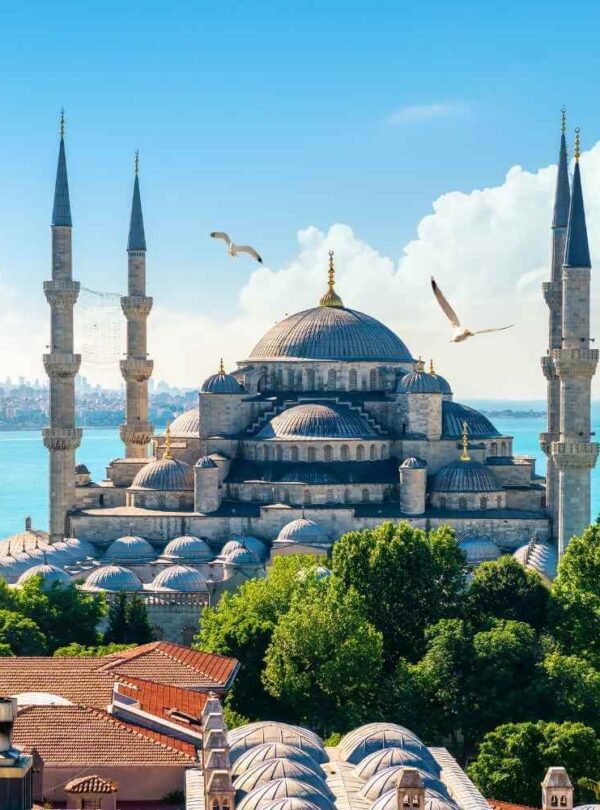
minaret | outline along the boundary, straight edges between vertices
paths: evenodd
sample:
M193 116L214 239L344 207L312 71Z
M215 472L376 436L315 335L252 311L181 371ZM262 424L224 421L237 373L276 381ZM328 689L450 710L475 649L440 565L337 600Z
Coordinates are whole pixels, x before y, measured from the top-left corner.
M64 138L64 112L61 110L59 152L51 227L52 233L52 280L44 282L44 291L51 310L51 329L50 352L43 357L44 365L50 381L50 400L49 427L43 430L43 441L50 453L49 474L49 530L51 543L61 540L67 532L67 514L75 505L75 450L80 445L82 430L75 427L75 377L79 369L81 357L74 353L73 320L73 308L78 296L80 284L72 279L72 226Z
M148 420L148 381L153 371L153 362L147 358L147 319L154 300L146 295L146 245L139 185L139 155L136 151L135 162L135 172L130 225L127 249L128 257L128 295L121 299L122 309L127 320L127 346L126 359L120 362L121 373L126 383L126 420L120 431L121 438L125 445L125 454L127 458L145 458L153 430Z
M565 130L566 126L566 112L564 106L561 111L561 135L552 227L551 280L542 284L544 297L549 309L549 336L547 353L541 358L542 368L547 381L547 432L540 435L540 444L547 458L546 489L546 507L551 519L551 532L554 539L558 537L558 473L551 452L552 442L558 441L560 434L560 381L553 362L552 351L562 347L562 267L564 259L570 200L570 194Z
M562 347L552 351L553 362L560 380L560 439L552 443L552 457L559 474L559 514L558 551L561 556L572 536L581 534L590 521L590 472L596 463L599 445L591 440L591 379L595 372L598 360L598 351L590 348L590 284L591 268L579 162L580 154L579 130L577 128L575 146L575 165L566 238L564 263L562 274Z

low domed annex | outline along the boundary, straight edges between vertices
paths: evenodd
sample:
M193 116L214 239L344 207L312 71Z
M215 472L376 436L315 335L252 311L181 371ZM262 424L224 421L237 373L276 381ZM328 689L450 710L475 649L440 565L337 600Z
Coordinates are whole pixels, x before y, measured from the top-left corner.
M82 586L82 590L91 591L105 591L110 592L125 591L134 592L142 589L142 583L138 576L132 571L122 566L114 565L107 565L99 568L92 572L87 578Z

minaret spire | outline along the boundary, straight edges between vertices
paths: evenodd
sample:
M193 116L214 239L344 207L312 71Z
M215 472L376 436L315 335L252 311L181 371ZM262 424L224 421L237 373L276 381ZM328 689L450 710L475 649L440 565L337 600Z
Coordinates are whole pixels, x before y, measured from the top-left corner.
M128 295L121 299L122 309L127 320L127 346L126 359L120 362L121 372L126 384L126 422L121 428L120 434L125 445L127 458L145 458L153 430L148 420L148 381L153 371L153 362L147 357L147 319L153 303L152 298L146 296L146 246L139 181L139 153L136 150L134 164L134 183L127 250L128 254Z
M569 214L564 263L566 267L574 267L591 268L589 248L580 171L580 135L578 127L576 133L574 158L575 156L575 165L573 179L573 187L571 203Z
M568 163L565 132L566 126L566 110L564 106L561 110L561 133L556 187L552 226L553 228L567 228L568 220L570 201L570 194L568 170Z
M79 369L81 357L74 353L73 328L73 309L78 296L80 284L72 279L72 226L64 138L64 112L61 110L59 151L52 218L52 279L44 283L44 291L51 310L51 329L50 352L43 357L45 367L50 383L49 427L43 430L44 443L50 453L49 476L49 530L51 543L61 540L68 531L67 519L69 511L76 506L75 479L75 450L80 444L82 430L75 427L75 377Z

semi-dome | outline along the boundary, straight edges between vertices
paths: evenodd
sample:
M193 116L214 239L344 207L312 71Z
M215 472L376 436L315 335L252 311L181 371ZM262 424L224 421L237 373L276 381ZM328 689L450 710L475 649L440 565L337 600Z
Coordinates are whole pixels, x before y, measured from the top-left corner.
M156 557L156 553L150 543L143 538L138 536L124 536L111 542L104 554L104 559L116 563L139 563L148 562L152 560Z
M142 583L138 576L132 571L122 566L116 565L106 565L97 569L90 574L81 588L87 591L106 591L110 592L125 591L137 591L142 589Z
M303 403L287 409L271 419L256 434L257 438L266 440L273 439L365 439L379 437L372 425L359 413L345 406L321 403Z
M193 408L181 414L174 419L170 426L171 437L199 437L200 427L199 408Z
M387 327L375 319L363 313L342 307L320 306L294 314L279 322L264 335L251 352L249 360L305 359L322 360L399 362L410 362L412 357L404 342Z
M329 545L330 541L327 535L318 523L306 518L299 518L284 525L280 531L275 542L279 544L294 544L296 543L306 545Z
M475 537L467 537L459 541L459 546L466 556L467 562L474 565L483 562L496 560L502 555L501 551L491 538L487 537L473 536Z
M500 491L501 487L493 474L484 464L471 460L466 461L457 460L441 468L432 478L430 489L433 492L475 493Z
M441 387L437 377L422 370L417 370L404 375L400 380L396 389L397 393L412 394L442 394Z
M214 556L209 546L203 539L190 535L182 535L168 542L163 552L162 556L174 559L197 563L210 560Z
M330 789L325 785L323 773L315 770L298 761L290 760L282 757L261 762L237 777L234 782L234 787L243 793L248 793L263 785L278 779L292 778L313 786L319 789L326 795L333 799Z
M488 418L473 408L451 401L447 400L442 402L442 439L459 438L463 435L464 423L466 422L469 439L495 438L501 435Z
M356 764L370 754L381 749L394 747L404 749L420 755L426 761L432 759L432 755L415 734L402 726L393 723L375 722L360 727L350 732L343 737L339 745L340 753L344 759L352 764Z
M393 766L399 766L419 768L435 773L439 772L432 768L430 760L425 760L418 754L413 751L405 750L401 748L386 748L374 752L366 757L357 764L354 769L354 774L361 780L366 781L377 773Z
M258 764L270 760L284 758L292 762L299 762L318 774L323 773L322 769L308 753L295 746L279 742L268 742L254 746L249 749L236 760L233 767L233 772L234 776L238 776L250 770Z
M198 570L189 566L177 564L166 568L159 572L148 587L148 590L157 591L186 592L207 592L206 579Z
M528 543L520 547L513 555L515 559L528 568L536 571L547 583L551 583L557 575L558 555L555 547L544 541L534 538Z
M406 459L401 463L400 467L407 469L423 469L427 466L426 462L422 459L415 457L411 457Z
M62 585L69 584L70 578L68 574L62 569L54 565L47 564L34 565L21 574L17 582L17 586L22 586L27 581L37 576L42 577L44 587L50 587L56 583Z
M223 364L222 359L219 370L217 373L210 376L204 381L200 389L201 393L222 394L237 394L246 393L243 387L233 375L226 373Z
M339 479L325 468L322 464L314 463L316 464L302 464L295 467L290 470L281 477L281 482L290 483L325 484L340 484Z
M360 791L360 795L364 798L373 801L389 791L397 787L398 782L404 771L405 766L400 764L375 773L372 777L370 777ZM447 790L442 781L423 768L417 767L416 769L421 777L425 787L436 791L442 795L447 795Z
M189 491L194 489L194 475L192 467L185 462L172 458L165 457L161 459L150 462L143 467L136 475L130 488L135 489L169 491Z
M333 802L322 789L293 778L280 778L262 785L244 796L240 802L236 804L237 810L261 810L264 805L277 799L294 797L307 800L314 804L321 810L334 810L335 806Z

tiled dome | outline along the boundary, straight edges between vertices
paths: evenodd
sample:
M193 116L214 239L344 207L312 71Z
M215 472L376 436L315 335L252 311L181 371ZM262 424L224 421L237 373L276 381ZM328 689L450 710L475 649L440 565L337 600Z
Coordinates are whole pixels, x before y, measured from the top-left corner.
M430 488L431 492L452 492L456 493L487 492L499 491L501 487L492 472L484 465L478 462L458 460L444 466L433 476Z
M117 563L139 563L148 562L154 559L157 555L150 543L143 538L138 536L125 536L111 542L104 554L104 559Z
M225 564L234 567L255 567L261 563L252 552L242 546L229 552L225 558Z
M300 518L289 523L283 526L279 533L275 542L282 544L299 543L307 545L328 545L330 541L323 529L315 522L309 519L304 518Z
M244 388L232 375L228 374L223 371L209 376L203 383L200 389L201 393L224 394L241 394L245 392Z
M326 360L404 362L412 360L409 350L401 339L379 321L365 314L347 308L322 306L297 313L279 322L257 343L250 355L250 360L265 360L283 358Z
M187 562L200 562L212 559L214 555L207 543L203 539L190 535L183 535L168 542L163 552L162 556L186 561Z
M490 538L484 537L470 537L462 540L459 543L460 548L465 554L469 563L476 564L487 561L492 561L498 559L502 553L498 547Z
M399 382L396 389L398 393L413 394L438 394L442 393L440 384L437 376L426 372L417 370L404 375Z
M448 401L442 401L442 438L460 438L463 433L463 424L467 423L468 438L493 438L501 435L489 419L476 410L456 402Z
M132 489L140 489L166 491L191 491L194 487L194 476L192 467L183 461L172 458L164 458L146 464L136 475L131 486Z
M261 428L256 437L262 439L365 439L379 436L375 430L363 416L347 407L338 405L318 403L306 403L291 407L274 417Z
M199 412L198 408L193 408L177 416L170 425L171 436L176 437L199 437L200 425Z
M106 591L110 592L125 591L137 591L142 589L142 585L141 581L134 572L124 567L116 565L106 565L97 569L90 574L81 588L87 591Z
M181 565L174 565L159 572L151 584L148 588L149 590L183 592L203 592L207 591L206 580L198 570L189 566Z
M548 583L552 582L556 576L558 563L558 555L555 547L544 541L533 539L529 543L522 546L513 554L514 558L528 568L536 571Z
M258 764L271 760L284 758L288 761L301 763L316 773L321 774L323 773L322 769L308 753L297 747L288 744L277 742L266 742L250 748L235 761L233 769L234 776L238 776L252 769Z
M365 782L373 776L373 775L390 767L395 766L399 766L421 768L425 770L435 772L431 767L431 763L423 758L417 753L399 748L388 748L376 751L366 757L357 764L354 769L354 775Z
M68 574L62 569L56 566L47 564L34 565L21 574L17 582L17 586L21 586L26 582L34 577L38 576L42 577L44 586L51 586L55 583L62 584L69 584L70 578Z

